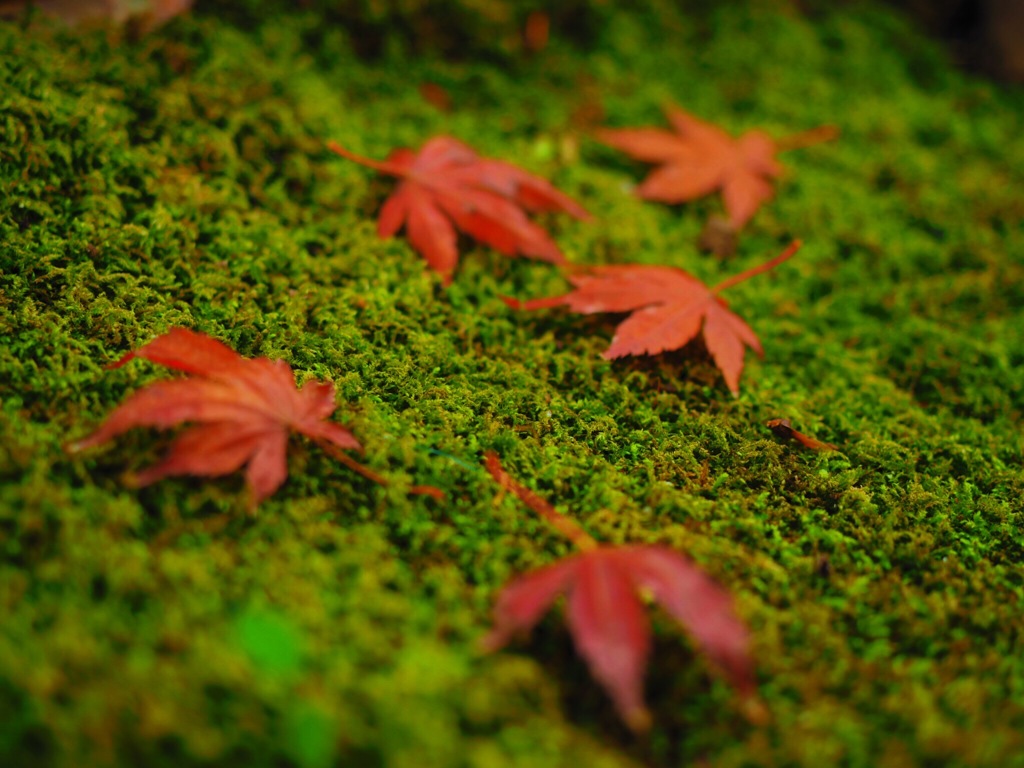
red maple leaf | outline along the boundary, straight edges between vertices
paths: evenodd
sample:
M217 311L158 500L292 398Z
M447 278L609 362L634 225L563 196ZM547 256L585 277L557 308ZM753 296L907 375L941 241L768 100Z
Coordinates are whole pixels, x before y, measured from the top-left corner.
M109 440L130 429L141 426L167 428L186 421L200 422L178 436L164 460L136 475L136 483L141 487L171 475L221 476L247 465L246 478L253 508L280 487L287 475L286 451L289 431L299 432L327 447L361 450L360 442L346 429L325 419L335 411L334 388L331 383L309 382L297 389L290 367L284 362L265 358L245 359L217 340L199 333L178 327L121 358L109 367L117 368L138 357L194 375L190 378L153 383L133 394L109 416L96 432L68 446L69 452L81 451Z
M762 356L763 351L758 337L742 319L730 310L721 292L755 275L769 270L791 257L802 244L795 240L784 252L770 261L726 280L711 288L679 268L648 265L615 265L584 268L567 276L576 290L561 296L523 301L505 298L506 303L513 308L530 310L564 305L573 311L585 314L604 312L634 313L619 325L604 358L613 359L629 355L653 354L681 348L703 332L705 345L734 395L738 393L746 346Z
M547 232L529 219L525 211L564 211L579 219L590 218L585 210L546 181L509 163L482 158L469 147L454 138L443 136L430 139L417 154L408 149L396 149L382 162L358 156L332 141L327 146L331 151L375 170L402 179L382 208L377 222L380 237L392 237L404 224L410 243L449 284L458 259L456 228L508 256L520 255L555 263L564 263L565 258Z
M598 139L641 161L660 164L636 189L642 198L669 203L680 203L696 199L721 189L732 229L740 229L773 194L772 180L780 175L782 170L775 156L780 152L830 139L838 134L833 126L824 126L777 142L762 131L752 130L735 139L716 126L701 120L678 108L672 107L665 110L675 132L652 128L620 129L605 129L598 132Z
M573 522L505 473L496 454L486 456L486 468L503 488L511 490L530 508L565 534L583 551L579 553L516 578L502 590L494 611L494 628L483 643L491 651L505 645L513 635L530 631L559 595L567 595L567 620L576 648L611 697L620 716L633 730L647 729L651 720L643 701L643 677L650 651L650 629L640 597L647 593L690 633L700 648L751 703L756 686L747 628L734 610L731 596L685 556L665 547L649 545L601 546Z

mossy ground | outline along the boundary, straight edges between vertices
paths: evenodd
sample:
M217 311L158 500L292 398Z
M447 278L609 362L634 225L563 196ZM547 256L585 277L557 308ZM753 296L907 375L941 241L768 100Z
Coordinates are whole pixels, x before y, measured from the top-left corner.
M1024 765L1024 550L1022 532L1024 369L1024 97L963 75L893 12L864 7L804 16L784 3L748 2L690 14L636 15L616 12L587 52L555 43L537 57L460 62L404 55L395 45L370 62L356 57L345 34L309 13L278 14L248 32L201 14L134 43L111 30L70 34L42 20L0 26L0 762L7 766L410 766L843 765ZM656 359L602 361L614 318L511 312L498 297L552 295L566 285L550 266L506 259L469 243L452 287L443 289L403 239L378 240L373 216L389 184L323 150L328 137L373 157L443 131L549 177L597 215L589 224L554 216L546 222L573 261L674 263L712 282L769 257L795 235L807 245L791 263L731 291L731 303L760 333L767 355L750 361L735 400L705 357L690 350ZM476 651L498 588L513 574L556 559L568 546L512 499L498 500L479 459L493 448L512 472L607 542L661 542L687 552L732 590L753 631L767 724L747 723L729 690L668 621L659 618L647 694L657 725L647 738L630 736L576 656L557 612L524 644L490 657ZM129 489L122 473L158 459L167 437L141 429L83 457L68 458L61 445L93 428L129 393L168 374L144 362L109 372L103 365L175 325L220 337L244 355L286 359L300 377L335 381L341 420L365 442L367 464L395 480L387 489L366 482L301 440L292 441L289 482L249 517L240 477ZM645 170L586 137L590 126L662 124L661 105L671 100L734 131L757 126L780 136L827 122L843 128L838 143L791 153L777 198L754 218L730 264L697 253L693 242L718 200L671 208L637 201L627 189ZM775 439L762 424L773 416L841 447L839 453L807 453ZM446 115L418 95L420 82L441 84L455 107ZM415 482L443 487L445 503L404 493Z

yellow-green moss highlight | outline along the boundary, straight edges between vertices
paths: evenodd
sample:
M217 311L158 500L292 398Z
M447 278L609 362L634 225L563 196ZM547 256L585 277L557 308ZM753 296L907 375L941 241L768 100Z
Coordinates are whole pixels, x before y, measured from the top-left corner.
M710 10L622 12L601 3L587 47L555 41L540 55L446 61L385 43L380 59L360 59L345 32L310 12L279 12L246 31L210 14L182 19L138 42L109 29L73 35L39 18L0 26L0 764L18 766L427 766L832 765L1022 765L1024 724L1022 470L1024 387L1024 97L955 72L939 49L890 12L866 7L805 15L791 5L750 1ZM808 243L795 260L730 292L733 306L761 335L767 355L750 361L736 400L706 358L689 350L652 360L602 361L615 319L509 311L499 296L546 296L566 286L551 267L507 259L469 244L451 289L443 289L403 239L378 240L373 217L389 183L322 150L326 138L376 157L444 131L547 176L593 211L596 221L545 220L570 258L587 263L633 261L679 265L712 282L764 259L795 235ZM657 727L646 739L629 736L575 654L559 616L544 621L529 643L490 657L476 651L498 588L515 573L556 559L568 545L492 485L478 465L484 450L498 450L511 471L605 540L663 542L688 553L731 589L753 630L761 690L772 719L754 726L677 628L658 618L648 696ZM167 374L141 361L111 372L102 366L172 326L195 327L244 353L286 359L301 378L332 379L338 388L338 417L365 442L367 464L395 480L387 490L368 483L299 439L292 442L287 485L248 517L240 477L129 489L122 474L159 457L167 437L139 430L83 457L66 457L61 444L92 429L130 392ZM669 100L736 131L756 126L780 135L831 122L843 129L839 142L789 154L777 198L755 217L730 264L697 253L693 244L716 199L674 209L640 202L628 190L644 171L586 137L587 116L603 112L607 125L660 124ZM762 427L773 416L841 447L837 454L802 453ZM416 92L423 81L446 88L455 110L441 114ZM417 482L444 488L445 503L404 493Z

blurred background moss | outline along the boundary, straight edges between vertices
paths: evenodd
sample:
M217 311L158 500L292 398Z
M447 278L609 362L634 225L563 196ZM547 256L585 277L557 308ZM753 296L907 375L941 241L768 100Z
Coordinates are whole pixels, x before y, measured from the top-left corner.
M310 10L320 14L326 24L338 24L348 31L355 48L364 56L378 55L389 46L400 46L414 52L432 52L459 58L506 56L541 49L553 33L560 40L585 47L594 43L601 28L614 18L613 9L665 18L706 13L716 5L728 7L730 0L564 0L554 3L537 0L265 0L200 0L196 9L247 27L257 24L263 16ZM1024 4L1016 0L889 0L890 5L917 18L924 30L943 39L964 65L1000 78L1017 82L1024 80ZM197 0L0 0L0 13L16 14L32 3L73 23L103 16L123 22L134 18L144 32L193 7ZM836 5L863 5L863 0L800 0L803 13L823 12Z

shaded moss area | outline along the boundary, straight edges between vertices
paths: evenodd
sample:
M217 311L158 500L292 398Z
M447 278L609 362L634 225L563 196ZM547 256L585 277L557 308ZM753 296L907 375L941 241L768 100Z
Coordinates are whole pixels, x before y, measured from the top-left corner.
M409 57L394 47L372 62L359 57L345 33L306 11L278 15L245 32L211 15L184 18L138 43L106 30L72 35L42 20L0 26L0 757L3 765L320 766L802 765L1012 765L1024 752L1024 538L1022 534L1024 367L1024 97L963 76L891 11L866 8L807 16L786 4L749 2L710 11L632 15L601 6L609 21L588 49L553 42L543 53L498 65ZM615 318L511 312L499 297L552 295L566 286L554 269L467 246L453 285L444 290L403 239L378 240L373 217L389 184L323 150L328 137L374 158L445 131L550 178L595 213L595 222L546 221L570 259L588 263L635 261L680 265L712 283L775 254L794 235L807 241L797 259L730 292L731 305L760 333L767 355L750 361L736 400L700 350L612 363L601 359ZM479 462L485 450L605 542L663 542L688 553L732 590L753 631L767 724L747 723L731 692L668 621L659 617L647 695L657 726L646 739L629 736L575 654L559 616L548 617L529 641L492 657L477 652L497 589L515 573L554 560L568 546L509 498L499 501ZM287 485L249 517L240 477L130 489L123 474L158 459L167 436L139 430L83 457L67 458L61 444L94 428L128 393L167 374L142 361L111 372L102 366L174 325L219 337L244 355L286 359L299 377L335 381L341 421L365 443L367 464L394 480L387 489L367 483L298 438L292 442ZM791 153L777 198L754 218L729 264L698 254L693 243L717 199L674 209L640 202L628 190L644 170L587 138L593 125L659 125L668 100L736 131L757 126L780 136L827 122L842 127L840 142ZM762 424L777 416L842 450L818 455L778 441ZM455 108L441 113L417 92L427 81L445 88ZM404 493L419 482L444 488L445 503Z

